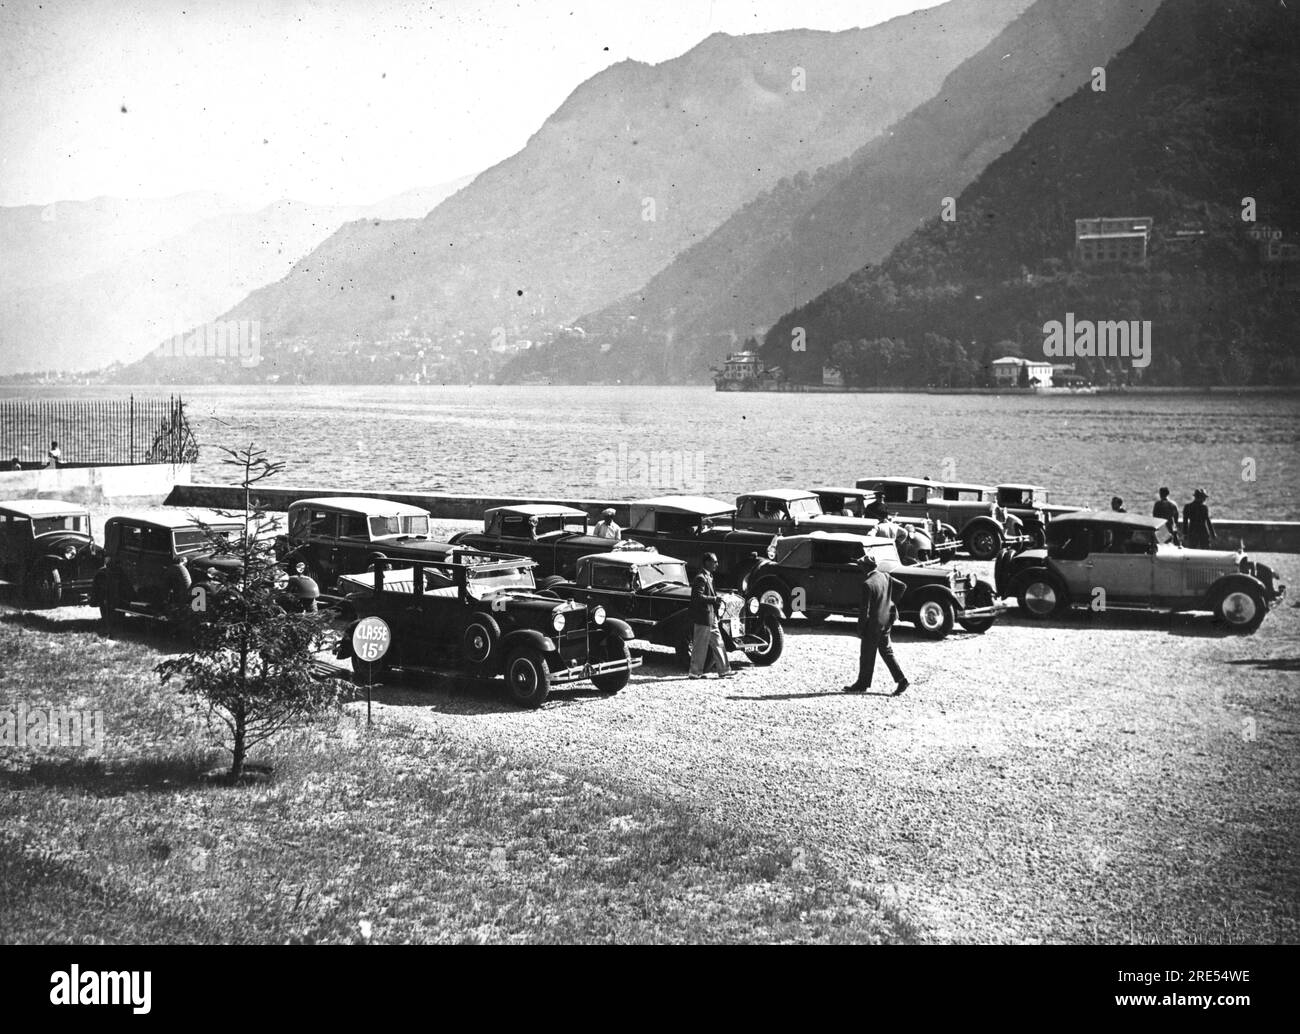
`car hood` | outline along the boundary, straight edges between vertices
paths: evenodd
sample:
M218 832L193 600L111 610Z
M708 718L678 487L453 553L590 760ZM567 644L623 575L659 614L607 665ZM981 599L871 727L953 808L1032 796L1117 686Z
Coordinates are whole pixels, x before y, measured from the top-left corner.
M93 541L89 535L70 531L55 531L36 536L33 540L36 550L43 553L52 554L62 554L68 546L74 546L79 552L93 546Z

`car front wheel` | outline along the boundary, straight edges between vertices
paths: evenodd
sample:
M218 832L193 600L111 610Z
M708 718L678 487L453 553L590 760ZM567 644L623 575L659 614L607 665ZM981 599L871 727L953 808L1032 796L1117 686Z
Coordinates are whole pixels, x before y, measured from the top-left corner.
M593 676L592 682L601 693L616 694L630 682L630 668L625 667L605 674ZM602 662L619 661L630 664L630 652L627 642L616 636L611 634L607 639L599 658Z
M943 640L951 631L955 622L955 611L951 602L937 596L932 596L923 600L919 605L915 621L916 627L929 637Z
M1253 633L1260 626L1267 611L1267 605L1258 590L1252 586L1230 589L1219 598L1215 611L1217 617L1227 625L1231 631L1243 634Z
M62 582L59 569L46 561L34 569L29 584L29 600L39 606L46 607L58 606L62 598Z
M779 659L784 649L784 632L782 624L776 614L770 612L762 613L761 623L754 633L765 641L761 649L747 655L755 666L769 666Z
M991 560L995 558L1002 547L1002 537L995 529L982 527L971 532L966 539L967 552L976 560Z
M505 662L505 674L507 689L512 700L520 706L539 709L548 697L550 690L550 675L543 653L531 647L520 647L510 653Z

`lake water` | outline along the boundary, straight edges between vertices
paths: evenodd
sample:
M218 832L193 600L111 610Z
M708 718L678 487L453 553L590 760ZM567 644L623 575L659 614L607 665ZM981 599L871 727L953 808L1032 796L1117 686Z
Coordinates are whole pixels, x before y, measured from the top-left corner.
M1300 519L1300 398L1295 395L1199 396L989 396L902 394L719 394L709 387L389 386L268 386L181 389L203 451L194 480L230 482L216 446L255 442L288 466L279 483L342 490L387 489L626 498L683 491L726 498L757 488L846 483L871 474L899 474L975 482L1032 481L1054 489L1061 502L1105 506L1118 493L1133 512L1146 512L1163 483L1182 504L1196 486L1208 489L1213 514L1246 518ZM2 396L99 397L131 389L7 389ZM65 455L75 460L75 443L65 443Z

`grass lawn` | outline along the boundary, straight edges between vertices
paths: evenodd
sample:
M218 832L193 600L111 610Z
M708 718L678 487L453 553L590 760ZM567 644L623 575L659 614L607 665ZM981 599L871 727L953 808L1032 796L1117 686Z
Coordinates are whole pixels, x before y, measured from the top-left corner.
M908 942L917 939L912 925L865 887L834 875L798 850L702 818L684 804L584 779L583 773L553 769L387 719L369 732L351 711L285 736L249 761L273 766L266 779L234 788L211 781L207 773L229 761L208 732L202 713L151 672L170 643L137 627L110 641L83 610L58 619L13 613L0 617L0 710L57 706L105 712L103 756L72 747L0 747L0 940L10 943L338 942Z

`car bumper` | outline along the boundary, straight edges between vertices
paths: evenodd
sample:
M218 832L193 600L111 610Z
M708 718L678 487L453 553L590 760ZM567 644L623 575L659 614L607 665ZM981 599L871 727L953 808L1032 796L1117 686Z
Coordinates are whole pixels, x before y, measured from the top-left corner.
M998 602L984 607L969 607L961 609L958 613L958 617L964 619L978 619L988 617L995 617L1009 610L1008 604Z
M553 684L559 684L585 680L623 670L630 670L640 666L643 661L639 658L631 658L627 660L616 660L593 663L575 664L563 669L550 669L550 679Z

